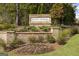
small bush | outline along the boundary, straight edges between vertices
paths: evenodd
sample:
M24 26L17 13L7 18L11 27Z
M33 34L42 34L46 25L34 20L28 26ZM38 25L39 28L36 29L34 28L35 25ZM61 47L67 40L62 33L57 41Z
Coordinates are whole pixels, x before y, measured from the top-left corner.
M58 43L62 45L65 44L66 44L67 41L72 34L72 29L70 28L66 28L68 29L64 29L60 34L60 36L58 40L57 41Z
M78 29L76 28L72 28L72 35L73 35L78 33Z
M29 37L29 41L32 43L44 43L44 37L42 36L38 36L38 38L34 36L30 36L32 37Z
M25 44L25 42L21 41L23 40L15 39L11 42L13 43L9 43L7 44L4 40L0 39L0 46L4 48L3 49L6 51L9 51L19 47L23 44Z
M47 32L50 30L50 27L46 26L43 26L39 28L42 29L40 30Z
M6 24L0 24L0 30L6 30L12 28L12 29L16 27L15 26L14 24L10 24L4 23Z
M35 39L38 39L34 36L30 36L29 39L30 43L36 43L38 41Z
M30 30L35 32L39 30L38 28L34 26L30 26L29 29Z
M51 35L47 35L47 41L50 43L55 43L56 42L54 37Z
M12 43L11 42L9 46L13 49L17 48L21 45L26 43L19 39L14 39Z
M67 43L67 40L64 38L60 39L58 39L57 42L58 44L63 45Z
M5 25L4 23L5 29L8 29L12 27L11 25L6 23Z
M38 35L38 38L37 42L40 43L44 43L44 39L46 39L44 37L40 35L39 37Z
M63 37L65 37L72 34L72 29L70 28L66 29L64 29L61 34L62 34Z

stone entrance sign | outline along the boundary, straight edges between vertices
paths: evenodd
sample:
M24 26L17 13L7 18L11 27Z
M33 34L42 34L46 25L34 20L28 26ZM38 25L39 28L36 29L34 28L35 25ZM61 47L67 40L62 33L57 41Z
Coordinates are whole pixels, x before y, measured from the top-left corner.
M30 14L29 17L29 25L32 26L50 26L51 22L51 16L48 14Z

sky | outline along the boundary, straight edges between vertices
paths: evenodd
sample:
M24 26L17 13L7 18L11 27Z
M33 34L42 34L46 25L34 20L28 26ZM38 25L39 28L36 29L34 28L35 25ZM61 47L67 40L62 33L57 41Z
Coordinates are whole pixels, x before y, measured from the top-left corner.
M75 10L76 16L76 18L79 18L79 3L75 3L72 5L76 6L76 12Z

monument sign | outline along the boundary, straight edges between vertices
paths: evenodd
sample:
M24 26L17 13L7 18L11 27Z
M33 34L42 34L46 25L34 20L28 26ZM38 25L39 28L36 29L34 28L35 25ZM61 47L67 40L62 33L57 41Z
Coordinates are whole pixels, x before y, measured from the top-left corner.
M51 16L48 14L30 14L29 17L29 22L30 26L50 26L51 22Z

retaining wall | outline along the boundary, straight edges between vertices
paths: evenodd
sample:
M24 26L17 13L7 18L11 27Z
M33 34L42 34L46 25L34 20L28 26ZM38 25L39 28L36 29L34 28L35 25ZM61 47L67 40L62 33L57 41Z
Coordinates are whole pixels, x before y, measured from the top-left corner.
M42 35L40 36L45 36L49 34L50 34L56 39L58 39L59 35L60 29L55 27L56 28L52 28L50 32L20 32L8 31L0 31L0 39L2 39L7 43L8 42L12 42L14 40L12 39L16 39L14 38L20 39L26 42L30 41L28 40L29 36L37 36Z

